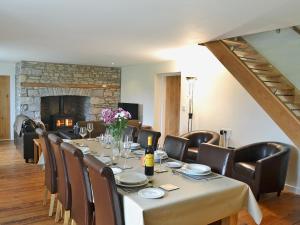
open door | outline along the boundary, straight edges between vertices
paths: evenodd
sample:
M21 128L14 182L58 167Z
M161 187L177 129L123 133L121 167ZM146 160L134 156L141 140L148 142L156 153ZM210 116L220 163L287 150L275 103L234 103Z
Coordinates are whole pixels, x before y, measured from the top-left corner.
M0 76L0 141L5 140L9 140L10 138L10 77L8 76Z
M164 119L165 123L165 135L173 135L178 136L179 134L180 111L180 104L181 82L181 76L177 75L175 76L166 76L165 85L165 115Z

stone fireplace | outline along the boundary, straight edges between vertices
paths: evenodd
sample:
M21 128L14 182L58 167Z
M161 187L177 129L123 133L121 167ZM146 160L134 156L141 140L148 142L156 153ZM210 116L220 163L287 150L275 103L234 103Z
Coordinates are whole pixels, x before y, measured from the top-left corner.
M95 120L99 119L99 114L102 108L109 107L116 107L120 99L120 91L121 69L117 67L108 67L53 63L24 61L20 61L16 67L16 110L17 114L21 113L33 118L40 118L43 122L48 123L51 115L59 113L59 98L64 97L64 114L69 114L73 116L75 120Z

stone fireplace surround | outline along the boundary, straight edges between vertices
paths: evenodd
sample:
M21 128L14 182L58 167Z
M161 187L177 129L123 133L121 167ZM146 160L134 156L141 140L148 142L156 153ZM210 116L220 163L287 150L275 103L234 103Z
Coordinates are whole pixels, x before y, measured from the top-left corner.
M94 120L99 119L99 114L102 108L109 107L116 107L120 99L121 68L115 67L109 67L82 65L40 62L26 61L22 61L16 64L16 113L17 115L21 113L33 118L41 118L41 97L52 96L87 96L89 100L84 107L86 107L85 112L86 120Z

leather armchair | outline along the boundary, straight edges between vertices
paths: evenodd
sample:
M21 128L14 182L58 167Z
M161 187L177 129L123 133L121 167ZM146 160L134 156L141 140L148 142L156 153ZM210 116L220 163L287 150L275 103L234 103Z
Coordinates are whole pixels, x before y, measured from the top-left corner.
M233 164L232 177L236 179L244 182L248 184L258 201L261 193L277 192L278 197L279 196L284 187L287 171L288 166L289 154L291 146L283 143L275 142L262 142L258 143L252 144L239 148L234 151L233 160Z
M196 161L199 148L200 144L205 143L216 145L220 144L219 143L220 135L217 133L212 131L202 130L197 130L199 131L194 131L181 135L181 137L186 138L190 140L188 148L188 151L186 161L189 162L195 163Z
M34 158L34 154L33 139L38 138L38 136L35 132L36 125L35 122L28 117L24 115L18 115L16 118L14 125L14 143L17 149L21 152L26 163L30 161L29 160Z
M199 149L200 149L197 156L197 163L206 165L211 167L212 171L219 174L230 177L231 175L232 168L233 164L233 160L232 162L234 150L229 149L214 145L203 143L204 144L200 144Z

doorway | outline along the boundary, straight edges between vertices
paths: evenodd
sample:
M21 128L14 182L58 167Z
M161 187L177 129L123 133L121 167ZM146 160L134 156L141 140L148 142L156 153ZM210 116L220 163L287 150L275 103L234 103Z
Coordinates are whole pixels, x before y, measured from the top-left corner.
M157 74L155 81L155 87L154 122L154 129L159 130L161 133L160 144L163 144L164 139L166 135L173 135L178 136L180 128L180 109L181 87L181 72L175 72L173 73L169 73Z
M177 75L175 76L166 76L165 89L165 97L166 95L165 102L165 118L164 116L165 124L165 132L164 130L165 135L171 135L178 136L179 134L180 109L181 78L182 77Z
M10 77L8 76L2 76L0 75L0 122L0 141L5 140L9 140L10 138Z

